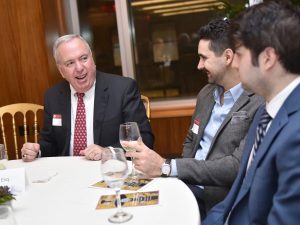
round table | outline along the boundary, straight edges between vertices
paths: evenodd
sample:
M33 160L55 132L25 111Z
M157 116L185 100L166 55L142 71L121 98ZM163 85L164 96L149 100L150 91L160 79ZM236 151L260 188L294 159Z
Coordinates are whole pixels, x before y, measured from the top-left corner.
M48 158L40 158L32 162L26 163L21 160L14 160L3 162L7 168L13 168L24 167L26 172L27 182L27 186L25 192L17 196L13 203L13 209L18 225L81 225L86 224L91 225L95 224L99 225L112 224L106 219L116 211L116 209L107 209L95 210L96 206L101 195L115 194L113 190L108 188L92 188L91 185L101 180L100 165L100 161L89 161L82 157L50 157ZM127 207L123 210L133 214L133 219L125 223L129 225L164 225L168 224L173 225L200 225L200 217L197 203L191 191L183 182L176 178L156 178L138 191L159 191L159 204L149 206ZM45 183L32 183L35 179L57 173L57 175ZM121 193L131 192L129 191L123 191Z

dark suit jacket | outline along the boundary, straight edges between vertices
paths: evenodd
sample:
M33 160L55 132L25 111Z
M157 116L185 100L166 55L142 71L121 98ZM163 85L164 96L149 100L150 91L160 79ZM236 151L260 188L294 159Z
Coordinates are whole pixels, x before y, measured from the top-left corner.
M145 112L145 108L140 98L140 94L138 90L136 82L132 79L104 73L97 71L96 80L94 106L94 143L103 147L110 146L120 146L119 141L119 125L124 122L135 121L138 123L143 141L148 147L153 148L154 139L148 119ZM48 90L45 95L44 108L44 125L42 130L40 143L41 147L41 157L56 156L65 156L69 155L71 124L71 104L70 87L68 81L63 81ZM62 117L62 126L52 126L53 114L60 114Z
M300 223L300 210L299 208L300 200L300 106L299 102L300 96L300 85L299 85L288 97L278 112L258 149L252 164L246 172L249 157L255 138L256 130L262 111L262 107L257 113L250 128L244 151L238 176L225 200L213 208L202 225L223 225L230 211L229 225L291 225Z
M196 153L199 147L199 144L211 115L215 103L213 93L217 85L208 84L199 92L195 111L191 122L191 126L186 137L183 150L182 159L176 159L179 180L180 179L190 184L204 185L204 196L206 209L208 210L217 203L223 200L228 192L238 172L243 147L244 139L247 133L253 118L258 108L263 102L263 98L246 91L244 91L235 103L221 125L213 139L207 156L206 160L198 160L194 159ZM195 121L199 121L199 129L196 135L192 130Z

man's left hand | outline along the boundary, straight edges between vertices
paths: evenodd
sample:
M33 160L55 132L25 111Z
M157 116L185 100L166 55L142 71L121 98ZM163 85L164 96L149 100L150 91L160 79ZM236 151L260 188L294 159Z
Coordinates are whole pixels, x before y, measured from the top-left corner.
M80 155L86 156L85 157L86 159L93 160L101 160L102 156L102 153L104 148L98 145L93 144L89 146L85 149L80 151Z

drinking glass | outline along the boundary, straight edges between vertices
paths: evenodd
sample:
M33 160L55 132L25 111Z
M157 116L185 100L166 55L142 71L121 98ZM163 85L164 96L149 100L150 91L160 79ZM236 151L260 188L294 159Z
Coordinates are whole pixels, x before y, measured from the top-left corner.
M123 144L124 141L128 141L132 142L133 141L137 142L141 137L140 133L139 128L136 122L127 122L120 125L119 134L119 138L121 146L123 147L125 151L135 151L135 149L133 148L128 147ZM137 173L134 166L133 157L131 157L132 165L132 170L130 176L133 180L137 179Z
M7 157L5 148L4 144L0 144L0 160L7 159Z
M121 205L120 193L120 189L128 175L128 168L127 161L123 149L119 148L114 148L110 147L105 149L102 155L101 164L101 171L103 178L104 182L110 187L114 189L116 193L116 198L118 211L110 217L108 218L109 222L116 223L122 223L130 220L133 216L130 214L123 211Z
M0 205L0 224L3 225L16 225L16 223L12 210L9 206L4 205Z

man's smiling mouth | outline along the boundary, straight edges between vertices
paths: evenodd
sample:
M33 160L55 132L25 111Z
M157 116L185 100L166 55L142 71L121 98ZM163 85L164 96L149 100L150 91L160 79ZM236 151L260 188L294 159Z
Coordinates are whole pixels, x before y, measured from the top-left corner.
M75 77L76 79L81 80L85 78L86 78L87 74L82 74L84 75L77 76Z

